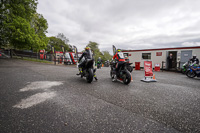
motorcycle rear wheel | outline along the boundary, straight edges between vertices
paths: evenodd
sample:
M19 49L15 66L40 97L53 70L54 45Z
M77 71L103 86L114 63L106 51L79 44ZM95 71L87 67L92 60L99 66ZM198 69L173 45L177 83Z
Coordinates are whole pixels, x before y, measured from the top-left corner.
M191 72L190 70L186 72L186 75L190 78L194 78L196 75L193 71Z
M123 83L127 85L131 82L131 73L128 71L126 71L125 76L125 78L123 78Z
M93 81L93 71L94 70L90 69L88 70L88 74L86 78L87 82L90 83Z

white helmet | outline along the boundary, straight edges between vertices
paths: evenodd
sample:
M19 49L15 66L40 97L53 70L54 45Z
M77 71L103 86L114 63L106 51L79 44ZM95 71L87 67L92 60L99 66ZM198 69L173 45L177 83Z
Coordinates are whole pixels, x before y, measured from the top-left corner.
M196 54L194 54L193 56L194 60L196 58Z

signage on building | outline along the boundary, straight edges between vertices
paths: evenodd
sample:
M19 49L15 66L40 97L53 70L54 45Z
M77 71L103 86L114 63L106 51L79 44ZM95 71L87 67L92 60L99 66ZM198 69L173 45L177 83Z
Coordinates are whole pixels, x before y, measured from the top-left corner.
M156 56L162 56L162 52L156 52Z

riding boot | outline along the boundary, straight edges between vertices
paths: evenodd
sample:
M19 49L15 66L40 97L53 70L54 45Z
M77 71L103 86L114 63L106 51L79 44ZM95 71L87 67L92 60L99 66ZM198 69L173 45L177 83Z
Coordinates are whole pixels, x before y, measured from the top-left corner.
M112 82L118 81L117 80L117 75L115 74L113 79Z
M79 73L76 75L81 75L82 73L82 68L79 68Z
M94 75L94 79L97 80L99 79L97 77L95 72Z

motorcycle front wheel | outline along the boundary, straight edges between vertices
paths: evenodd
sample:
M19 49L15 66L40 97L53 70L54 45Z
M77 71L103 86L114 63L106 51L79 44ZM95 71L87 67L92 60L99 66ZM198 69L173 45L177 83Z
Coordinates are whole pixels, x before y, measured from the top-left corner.
M127 70L123 77L123 83L127 85L131 82L131 73L128 71Z
M86 78L87 82L90 83L93 81L93 70L91 68L88 70L88 74Z
M197 75L193 72L195 71L190 71L190 70L186 72L186 74L189 78L193 78Z

